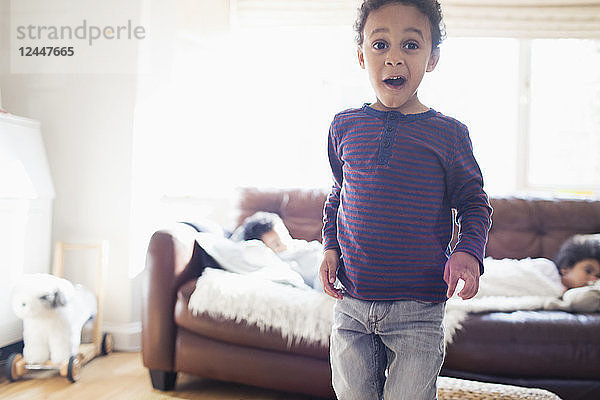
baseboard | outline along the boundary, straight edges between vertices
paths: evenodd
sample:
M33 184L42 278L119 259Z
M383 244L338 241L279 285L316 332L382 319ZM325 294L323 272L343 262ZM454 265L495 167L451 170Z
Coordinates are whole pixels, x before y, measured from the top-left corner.
M3 365L11 354L14 353L22 353L24 345L23 341L22 340L15 343L1 347L0 350L0 365Z
M141 351L141 321L135 321L137 322L123 323L119 323L103 322L103 332L111 333L114 341L113 348L117 351L123 351L134 352Z

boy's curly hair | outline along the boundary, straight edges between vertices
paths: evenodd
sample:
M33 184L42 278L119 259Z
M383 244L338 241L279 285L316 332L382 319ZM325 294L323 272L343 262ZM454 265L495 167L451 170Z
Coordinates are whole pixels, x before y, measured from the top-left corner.
M364 28L367 19L370 13L388 4L397 3L416 7L422 13L428 17L431 26L432 46L432 50L437 48L446 36L445 27L443 21L440 3L436 0L365 0L358 10L358 16L354 26L356 33L356 41L358 46L362 46L364 39Z
M559 271L562 269L570 269L578 262L587 259L596 259L600 264L600 234L590 234L586 235L577 235L573 236L563 243L559 250L557 255L555 258L555 262Z
M277 214L266 212L257 212L244 220L242 224L243 228L243 239L246 240L256 239L260 240L264 234L274 229L277 221L279 220L279 216Z

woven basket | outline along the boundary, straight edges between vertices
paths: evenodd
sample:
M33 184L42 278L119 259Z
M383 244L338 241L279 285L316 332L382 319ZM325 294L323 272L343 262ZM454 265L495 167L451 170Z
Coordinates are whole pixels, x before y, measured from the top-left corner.
M445 377L438 377L438 400L522 400L560 400L559 396L546 390L520 387L516 386L487 383L460 379Z

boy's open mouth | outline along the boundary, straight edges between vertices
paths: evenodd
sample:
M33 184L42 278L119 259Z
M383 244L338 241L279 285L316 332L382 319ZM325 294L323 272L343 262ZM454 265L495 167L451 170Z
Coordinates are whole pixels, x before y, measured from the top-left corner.
M403 85L406 81L406 78L399 76L397 77L393 77L385 79L384 82L388 85L392 86L393 87L399 87Z

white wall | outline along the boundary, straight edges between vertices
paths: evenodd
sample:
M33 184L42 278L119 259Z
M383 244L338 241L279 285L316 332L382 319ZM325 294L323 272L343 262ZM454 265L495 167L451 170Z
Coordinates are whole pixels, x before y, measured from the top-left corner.
M11 74L9 68L9 18L10 0L0 0L0 85L3 107L12 113L41 121L41 128L56 192L52 233L53 241L60 240L71 242L94 242L104 239L109 241L110 250L108 268L105 281L104 321L111 325L127 324L137 320L137 316L132 315L131 282L129 277L131 197L132 178L131 173L133 112L135 104L137 79L135 75L73 74L69 75L49 74Z
M132 0L120 9L115 22L122 22L123 18L141 21L148 31L148 40L142 41L136 49L136 54L145 46L145 53L136 67L150 74L14 74L10 69L10 33L10 0L0 0L0 85L3 107L13 114L25 116L39 121L55 188L52 241L93 242L108 239L110 248L108 268L105 280L104 329L128 337L122 342L116 337L116 348L132 349L139 345L141 296L141 279L138 273L143 266L147 238L135 238L144 222L144 216L140 209L147 207L143 182L148 174L140 179L134 177L135 143L144 140L143 121L137 121L138 129L134 129L134 111L149 101L166 101L162 98L156 99L156 89L170 73L169 52L174 28L184 35L228 29L229 0L179 0L167 3L160 0ZM105 8L89 11L91 16L97 11L105 14L115 12L103 3L93 3Z

